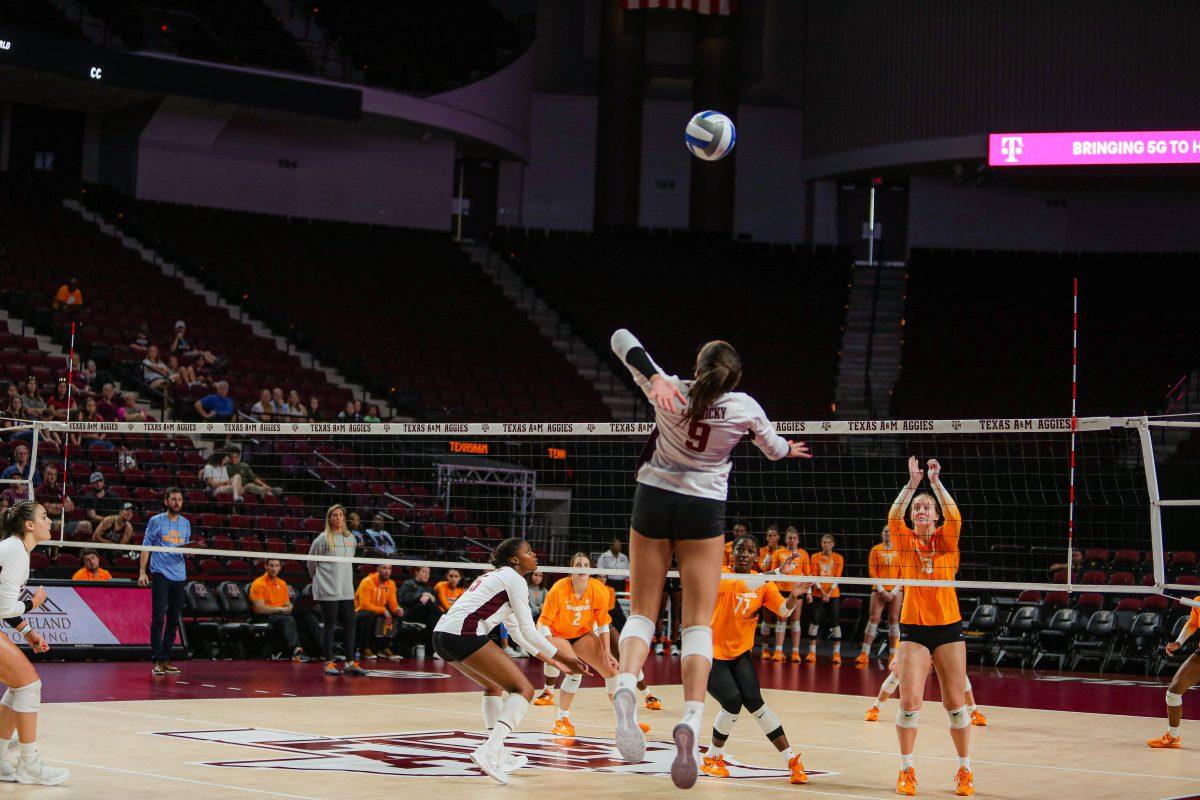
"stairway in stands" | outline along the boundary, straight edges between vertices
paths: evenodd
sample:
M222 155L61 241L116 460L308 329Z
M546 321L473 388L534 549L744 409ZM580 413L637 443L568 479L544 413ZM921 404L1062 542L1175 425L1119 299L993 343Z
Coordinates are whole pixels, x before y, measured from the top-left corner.
M900 373L902 335L904 320L906 265L902 262L878 262L872 265L865 261L855 261L842 338L836 394L836 414L841 419L890 418L892 392Z

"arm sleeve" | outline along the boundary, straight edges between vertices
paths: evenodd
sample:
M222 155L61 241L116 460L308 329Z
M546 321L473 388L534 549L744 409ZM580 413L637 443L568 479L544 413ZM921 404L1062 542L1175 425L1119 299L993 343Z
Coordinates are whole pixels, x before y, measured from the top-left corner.
M1190 617L1188 621L1184 626L1179 635L1175 641L1181 645L1182 645L1194 634L1197 629L1195 622Z
M766 586L765 592L763 597L762 604L778 616L783 617L783 609L787 601L774 582L769 582Z
M870 552L868 570L869 577L876 579L880 579L878 562L879 560L879 551L873 548ZM883 587L881 582L876 582L872 587L874 591L883 591Z
M767 419L766 414L759 403L751 398L747 397L748 409L748 418L747 427L754 437L754 443L769 459L774 461L782 459L788 455L790 449L787 441L778 435L772 423Z
M27 613L32 606L29 602L19 600L23 586L17 579L18 571L9 569L0 569L0 598L6 598L0 609L0 618L18 617Z
M509 599L514 625L506 625L511 637L529 652L536 652L551 658L557 653L557 648L538 631L533 621L529 605L528 593L525 582L513 572L513 579L506 581L506 589Z
M547 592L543 600L539 616L538 622L548 630L551 622L555 617L559 610L561 594L552 589Z
M311 544L308 553L310 555L323 555L325 551L324 544L324 534L320 534ZM313 561L306 561L306 566L310 579L315 578L318 567L321 562Z
M413 604L419 601L420 592L418 584L414 581L410 579L404 582L399 591L399 600L400 604L405 606Z
M650 379L653 375L657 374L666 376L645 350L635 336L626 329L621 328L613 333L610 343L613 351L627 367L641 389L648 394L651 388Z
M354 598L356 610L366 611L377 614L383 613L383 605L377 605L371 596L372 592L367 588L366 584L367 578L364 578L359 584L355 592Z
M151 518L145 529L142 544L144 546L159 546L161 542L160 520L157 516Z
M393 580L389 584L389 588L385 594L384 603L385 607L393 614L399 613L399 607L396 592L396 586Z

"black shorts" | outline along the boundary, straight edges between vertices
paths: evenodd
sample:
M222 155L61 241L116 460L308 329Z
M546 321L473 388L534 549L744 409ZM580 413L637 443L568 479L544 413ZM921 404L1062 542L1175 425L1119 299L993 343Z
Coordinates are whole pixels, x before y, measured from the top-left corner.
M655 539L684 540L701 540L724 535L725 501L692 496L639 483L635 491L631 527L643 536Z
M449 663L461 661L469 657L486 645L490 638L486 636L454 634L442 631L434 631L432 638L432 645L436 653L445 661Z
M962 620L947 624L932 626L900 623L900 642L909 641L924 646L931 654L940 646L956 642L965 641L965 635Z
M619 633L623 628L627 620L626 615L619 601L618 601L610 611L611 622L609 627Z

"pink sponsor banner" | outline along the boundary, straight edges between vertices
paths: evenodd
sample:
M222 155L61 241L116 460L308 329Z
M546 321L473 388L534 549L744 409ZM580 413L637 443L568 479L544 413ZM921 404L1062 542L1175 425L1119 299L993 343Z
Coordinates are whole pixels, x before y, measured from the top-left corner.
M1166 164L1200 164L1200 131L1180 131L1116 131L1080 132L990 133L988 145L988 164L994 167L1032 166L1068 166Z
M150 641L151 590L122 581L67 585L53 584L44 586L48 597L40 607L26 614L25 618L52 648L89 647L149 647ZM9 626L0 626L11 641L20 645L24 638ZM24 598L30 597L27 589Z

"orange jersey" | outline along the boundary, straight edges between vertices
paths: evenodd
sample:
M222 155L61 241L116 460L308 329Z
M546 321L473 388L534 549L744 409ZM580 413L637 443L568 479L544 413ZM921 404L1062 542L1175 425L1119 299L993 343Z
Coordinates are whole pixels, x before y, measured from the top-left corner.
M85 568L80 568L71 578L75 581L107 581L112 579L111 574L106 570L102 568L98 568L95 574L91 573Z
M774 556L778 548L772 548L768 546L763 546L759 548L758 565L759 572L768 572L774 569Z
M385 609L394 614L398 614L397 591L395 582L389 578L385 581L381 581L378 572L373 572L364 577L360 583L355 593L354 598L355 611L367 611L375 614L382 615Z
M841 577L844 570L844 559L841 555L834 552L826 555L822 552L817 552L810 557L810 573L815 576L836 577ZM814 587L813 592L815 596L820 597L827 596L831 598L840 597L840 589L837 583L817 583Z
M797 551L797 558L792 562L791 566L787 569L785 574L796 575L807 575L811 574L810 558L804 550L801 549ZM777 549L772 557L771 570L781 569L788 559L793 553L786 548Z
M279 578L272 579L265 573L252 582L247 595L251 601L257 600L267 606L276 607L282 607L291 603L287 583Z
M567 639L573 639L588 633L595 627L607 627L611 621L609 610L609 591L597 580L591 577L581 595L575 595L569 575L557 581L548 592L544 602L538 624L549 629L551 635Z
M713 658L721 660L732 660L753 648L755 631L759 618L759 609L764 606L779 616L783 615L785 599L773 582L767 581L756 588L750 588L743 580L722 580L719 585L717 598L711 622L713 634ZM723 572L731 573L732 569L724 567Z
M1200 607L1192 607L1189 616L1187 627L1193 629L1200 628ZM1200 596L1196 596L1193 600L1200 601Z
M900 577L907 579L942 580L953 580L959 565L958 546L962 520L956 513L936 529L928 544L923 544L902 519L889 519L889 533L894 547L900 554ZM909 585L905 589L900 621L905 624L936 626L959 622L962 618L954 587L926 587Z
M434 591L440 610L444 613L449 610L450 606L464 593L464 589L461 584L453 588L451 588L448 582L444 580L435 584Z
M895 547L887 548L881 543L874 546L869 553L869 576L878 580L885 591L891 591L895 588L895 584L884 584L884 580L901 578L900 557L899 551Z

